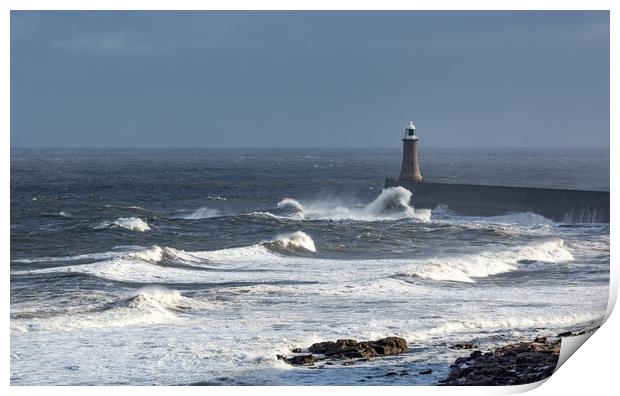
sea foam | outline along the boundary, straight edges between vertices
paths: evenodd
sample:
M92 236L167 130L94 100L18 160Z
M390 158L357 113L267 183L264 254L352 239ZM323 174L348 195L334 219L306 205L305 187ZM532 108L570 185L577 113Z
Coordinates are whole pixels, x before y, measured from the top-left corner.
M431 211L427 209L415 210L410 204L412 193L401 186L384 189L378 197L368 205L362 206L353 206L342 204L336 201L322 200L309 202L304 204L292 198L285 198L276 205L280 209L287 209L291 211L288 217L294 219L321 220L341 220L370 221L393 220L405 218L411 218L423 221L430 221Z
M107 221L100 224L99 226L95 227L96 229L115 228L123 228L129 230L142 232L151 230L148 224L143 220L139 218L135 217L121 217L116 220L111 222Z
M474 278L482 278L497 274L517 270L520 260L529 260L549 262L566 262L574 259L572 254L564 245L564 241L560 239L554 239L503 250L489 250L476 254L463 255L451 257L436 257L423 260L417 260L411 269L399 275L410 276L439 281L474 282Z

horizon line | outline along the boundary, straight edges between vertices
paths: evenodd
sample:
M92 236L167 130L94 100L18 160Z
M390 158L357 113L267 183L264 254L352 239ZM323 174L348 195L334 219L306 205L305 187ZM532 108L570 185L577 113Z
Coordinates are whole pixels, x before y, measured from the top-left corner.
M204 146L112 146L27 146L10 146L10 150L17 149L156 149L160 150L173 149L189 149L198 150L202 149L213 150L254 149L355 149L359 150L376 149L401 149L401 146L381 146L377 147L361 146L298 146L218 146L214 147ZM424 148L437 149L611 149L610 145L606 146L585 146L582 145L578 146L424 146Z

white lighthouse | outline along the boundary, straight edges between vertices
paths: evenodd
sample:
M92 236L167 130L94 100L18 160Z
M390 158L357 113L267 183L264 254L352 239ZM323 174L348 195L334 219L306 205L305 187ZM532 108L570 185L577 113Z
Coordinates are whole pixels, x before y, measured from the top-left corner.
M419 138L416 134L416 128L413 122L411 120L405 129L405 133L403 139L403 155L401 171L399 178L402 181L411 181L422 182L423 178L420 172L418 160L418 149L417 149Z

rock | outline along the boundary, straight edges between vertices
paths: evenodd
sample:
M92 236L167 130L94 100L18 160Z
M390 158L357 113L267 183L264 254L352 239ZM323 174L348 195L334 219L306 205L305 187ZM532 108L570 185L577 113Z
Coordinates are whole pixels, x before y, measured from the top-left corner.
M470 343L457 343L450 347L450 349L458 350L471 349L475 348L475 345L474 345Z
M479 351L472 352L469 357L460 357L456 359L454 364L450 366L450 374L439 383L443 385L513 385L529 383L541 380L551 375L556 367L559 355L560 342L549 342L546 337L538 337L532 342L523 342L507 345L496 349L492 352L483 353Z
M573 332L571 331L566 331L568 332L563 332L558 334L558 337L563 337L572 336L573 334Z
M420 370L419 374L424 375L428 375L432 374L433 370L432 369L429 369L421 371Z
M407 343L405 339L398 337L388 337L375 341L365 342L360 344L365 344L369 346L376 351L377 355L394 355L399 354L407 350Z
M314 364L316 361L328 359L347 360L353 359L362 360L368 360L380 356L396 355L407 350L407 343L405 339L398 337L388 337L374 341L365 341L359 342L352 339L340 339L336 341L329 341L312 344L308 349L312 354L307 355L288 357L278 355L278 358L294 365L303 365ZM297 354L301 352L302 348L296 348L291 351ZM310 363L309 356L317 360ZM317 354L323 356L319 357L312 355Z
M368 341L360 342L350 339L342 339L335 342L331 341L316 343L312 345L308 348L310 352L321 354L327 357L340 358L350 358L367 359L379 356L393 355L401 353L405 351L407 347L406 340L398 337L388 337L375 341Z
M320 360L315 356L310 354L306 355L304 355L294 356L289 358L285 358L285 361L290 364L295 365L312 365Z

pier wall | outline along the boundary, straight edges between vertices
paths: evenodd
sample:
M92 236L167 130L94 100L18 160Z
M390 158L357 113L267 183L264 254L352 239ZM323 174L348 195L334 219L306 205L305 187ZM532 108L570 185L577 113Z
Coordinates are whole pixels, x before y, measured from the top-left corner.
M608 191L592 191L518 187L455 184L403 181L388 178L385 182L385 187L402 186L413 193L412 201L414 208L428 208L432 209L441 204L445 205L454 210L465 215L482 216L490 216L503 214L511 212L533 212L555 221L567 223L609 223L610 213L610 196Z

